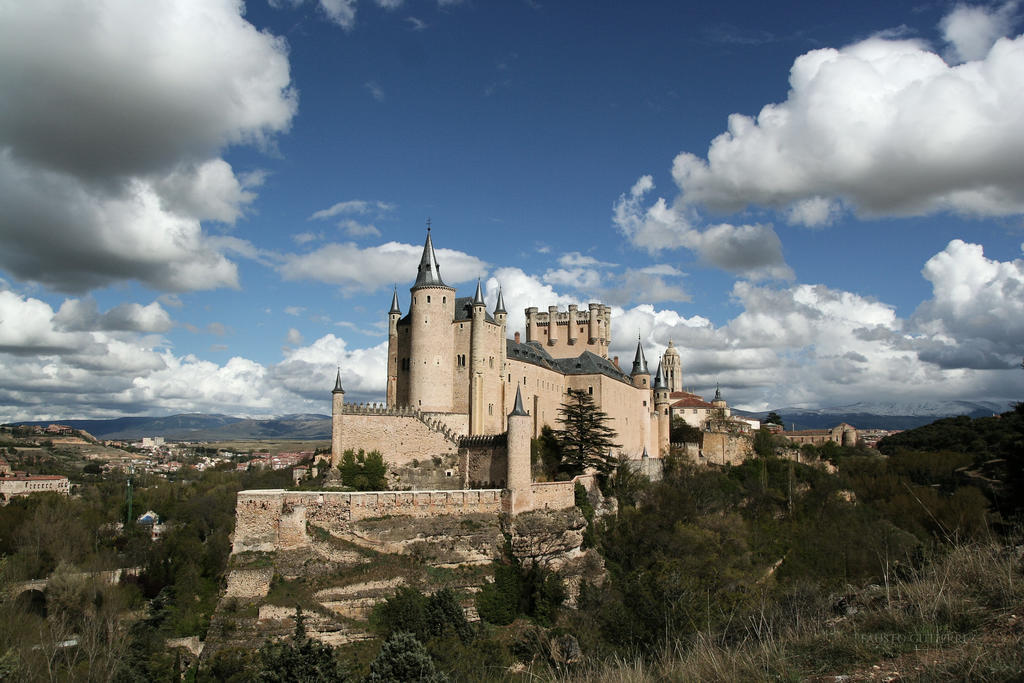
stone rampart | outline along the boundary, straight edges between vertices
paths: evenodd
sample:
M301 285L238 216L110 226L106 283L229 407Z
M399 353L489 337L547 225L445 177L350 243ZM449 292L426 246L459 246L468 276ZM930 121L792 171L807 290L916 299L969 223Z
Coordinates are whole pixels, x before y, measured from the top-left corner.
M482 487L497 488L506 486L507 468L507 433L500 434L464 437L459 441L459 468L462 475L462 484L464 488L473 488Z
M310 541L306 533L306 522L315 523L333 532L347 532L351 523L362 519L395 515L421 517L501 512L503 492L498 489L435 491L338 492L330 491L286 491L282 489L242 491L238 493L233 552L266 551L303 546Z
M434 456L455 455L458 450L458 435L443 422L431 418L411 409L376 408L370 406L346 405L342 419L343 443L356 445L367 451L378 450L389 464L403 465Z
M752 438L746 435L723 432L704 432L701 449L702 462L709 464L723 465L728 464L739 464L754 455Z

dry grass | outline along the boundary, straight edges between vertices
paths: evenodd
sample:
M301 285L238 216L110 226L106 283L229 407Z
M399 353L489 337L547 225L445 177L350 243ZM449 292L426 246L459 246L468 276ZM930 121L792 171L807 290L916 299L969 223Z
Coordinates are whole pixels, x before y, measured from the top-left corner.
M889 576L885 587L871 586L848 596L857 607L851 615L834 616L821 609L823 601L806 600L796 613L768 604L729 635L699 633L687 640L665 643L652 657L613 657L599 661L589 661L572 670L550 670L548 678L564 682L637 683L652 681L790 681L807 680L830 681L841 675L852 681L878 680L889 675L904 681L958 680L1024 681L1024 576L1021 551L993 542L959 545L926 566L899 577Z

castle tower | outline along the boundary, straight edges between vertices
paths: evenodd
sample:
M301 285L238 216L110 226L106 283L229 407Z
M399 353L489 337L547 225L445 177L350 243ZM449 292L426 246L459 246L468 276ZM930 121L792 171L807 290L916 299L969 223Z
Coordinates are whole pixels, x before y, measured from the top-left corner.
M524 409L520 389L518 385L513 411L508 416L507 445L507 468L506 487L509 492L509 512L513 515L532 508L532 478L530 452L530 442L532 434L532 418Z
M557 321L558 311L557 306L548 306L548 318L549 322L548 333L548 346L554 346L558 344L558 326Z
M578 306L575 304L570 304L568 307L567 343L570 345L576 345L578 335L577 324L577 320Z
M633 386L640 388L648 388L650 380L650 374L642 345L638 335L638 342L635 356L632 367L631 378Z
M664 375L662 363L660 361L652 388L654 396L655 409L657 416L657 451L660 457L665 457L669 454L671 420L670 393L666 385Z
M682 379L681 359L671 340L670 340L667 348L663 355L662 362L664 366L666 385L670 392L677 392L682 391L683 384Z
M602 307L600 303L588 303L589 312L588 339L588 344L597 344L601 335L599 318Z
M389 312L388 345L386 398L388 406L393 407L398 404L398 393L397 389L399 362L398 353L398 330L397 326L401 316L396 286L394 290L393 298Z
M409 318L409 335L408 402L410 406L428 412L450 412L452 408L453 384L451 360L454 356L454 336L451 323L454 319L455 290L445 284L441 278L428 224L427 235L415 282L412 288Z
M716 385L716 392L712 404L713 407L721 412L721 417L729 417L731 413L725 400L721 395L720 386Z
M339 367L334 388L332 391L332 441L331 466L337 466L341 459L344 447L343 440L343 429L344 391L342 386Z
M488 369L488 361L486 343L486 310L479 279L472 304L470 342L469 435L485 434L485 375Z
M502 379L506 370L507 345L506 342L507 316L508 314L504 304L502 288L499 286L497 301L493 314L494 321L499 325L498 340L499 363L498 368L499 406L507 406L505 393L507 384ZM499 428L500 431L508 428L503 423ZM503 419L505 418L503 410L499 411L499 414Z

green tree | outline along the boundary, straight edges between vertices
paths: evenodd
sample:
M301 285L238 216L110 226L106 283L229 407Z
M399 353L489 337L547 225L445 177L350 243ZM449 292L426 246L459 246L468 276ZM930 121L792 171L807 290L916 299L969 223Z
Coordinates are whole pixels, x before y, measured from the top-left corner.
M339 468L342 483L361 491L386 490L386 465L380 452L375 450L367 454L362 448L357 453L350 449L343 453Z
M670 432L670 440L672 444L681 443L700 443L701 437L701 430L689 424L681 417L672 417Z
M256 680L262 683L311 683L321 681L344 681L348 679L347 671L335 655L333 647L307 637L301 607L297 607L295 632L291 640L266 643L259 651L261 668Z
M392 635L384 644L379 653L370 666L370 675L367 680L376 683L402 683L409 682L438 683L447 680L444 675L436 672L434 664L426 648L409 632L399 632Z
M769 412L764 421L766 423L775 424L780 426L784 426L782 419L778 413L774 411Z
M602 474L607 475L615 469L618 460L611 455L611 449L619 447L614 440L617 434L607 423L611 420L606 413L597 408L591 395L581 390L569 389L564 403L560 406L558 420L563 427L557 433L562 452L562 470L571 475L582 474L587 467L592 467Z

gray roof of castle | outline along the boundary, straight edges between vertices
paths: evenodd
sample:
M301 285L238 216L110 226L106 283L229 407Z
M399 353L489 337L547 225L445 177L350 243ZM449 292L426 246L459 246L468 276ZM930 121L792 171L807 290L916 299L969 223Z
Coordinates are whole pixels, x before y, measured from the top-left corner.
M508 416L528 416L529 414L525 411L522 400L520 387L517 383L517 392L513 410Z
M657 389L664 389L668 387L666 387L665 376L663 370L662 363L660 360L657 371L652 388Z
M479 278L478 279L477 285L473 301L474 306L478 304L483 305L485 302L482 293L481 284Z
M645 374L649 375L649 372L646 359L643 351L641 342L638 340L637 349L633 363L631 375L633 376Z
M502 289L499 287L498 297L494 311L495 314L500 314L498 313L506 314L505 305L503 299Z
M397 286L394 291L393 298L389 314L401 314L397 293Z
M576 358L565 358L555 359L546 351L541 343L534 341L523 343L508 339L507 344L507 357L511 359L520 360L567 375L601 374L626 383L630 383L629 377L625 374L609 360L586 350Z
M432 286L437 286L448 287L441 279L432 241L429 227L420 263L418 267L417 276L413 288Z
M332 393L340 393L344 394L345 393L342 386L340 372L340 366L337 373L335 388L332 391Z
M455 299L455 321L471 320L474 303L473 297L459 297ZM495 322L493 316L485 311L485 319L489 322Z

